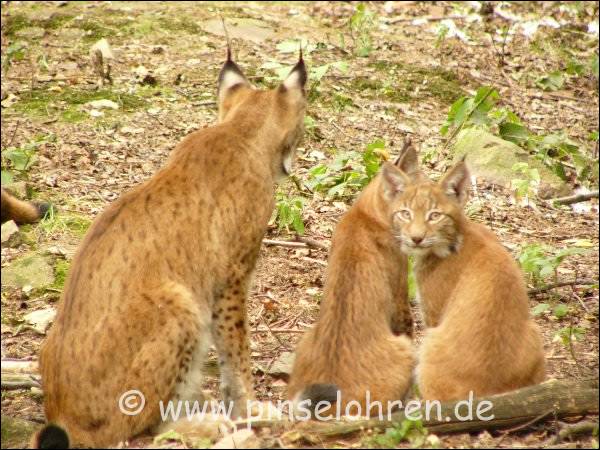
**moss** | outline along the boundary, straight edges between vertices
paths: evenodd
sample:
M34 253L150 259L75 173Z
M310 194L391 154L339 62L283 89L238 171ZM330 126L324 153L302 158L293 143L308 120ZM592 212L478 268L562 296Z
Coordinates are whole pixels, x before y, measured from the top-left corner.
M95 42L103 38L111 37L115 35L115 30L112 29L100 24L97 20L86 20L76 26L81 29L82 29L86 32L83 39L88 42Z
M183 31L190 34L197 34L202 33L202 30L198 24L188 17L184 17L177 19L173 19L170 17L161 17L158 21L160 27L167 30L172 31Z
M376 61L369 65L379 71L385 72L392 77L390 86L383 85L380 91L381 95L394 102L406 102L417 99L419 96L432 97L436 98L445 104L450 104L465 94L459 84L455 73L449 70L439 67L425 67L416 65L385 61ZM418 95L412 94L418 90ZM368 83L363 85L369 87Z
M55 276L55 280L52 287L56 289L62 290L67 277L70 266L70 262L65 260L59 259L56 263L54 270Z
M89 116L85 113L81 111L77 110L73 108L69 108L69 109L61 113L61 117L62 121L69 123L77 123L86 120Z
M96 91L76 89L74 88L65 88L59 92L53 92L46 89L35 89L23 93L18 101L15 105L15 110L35 117L44 116L48 116L57 109L62 110L61 118L68 122L77 122L84 119L85 115L78 110L78 107L91 101L95 100L106 99L111 100L119 104L124 112L130 112L144 106L146 102L144 98L136 95L116 92L110 89L104 89Z
M38 27L46 29L55 29L59 28L69 21L73 19L73 15L63 14L52 14L48 19L38 19L30 18L24 14L16 14L7 16L3 25L3 33L9 37L13 37L18 30L30 27Z

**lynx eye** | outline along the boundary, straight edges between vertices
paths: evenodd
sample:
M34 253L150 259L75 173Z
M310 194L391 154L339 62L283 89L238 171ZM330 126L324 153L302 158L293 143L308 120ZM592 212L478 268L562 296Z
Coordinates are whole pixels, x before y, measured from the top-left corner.
M432 222L439 221L437 220L441 219L442 215L441 213L434 211L429 214L428 220Z
M405 221L409 221L412 219L412 215L409 209L404 209L399 211L396 214L399 218Z

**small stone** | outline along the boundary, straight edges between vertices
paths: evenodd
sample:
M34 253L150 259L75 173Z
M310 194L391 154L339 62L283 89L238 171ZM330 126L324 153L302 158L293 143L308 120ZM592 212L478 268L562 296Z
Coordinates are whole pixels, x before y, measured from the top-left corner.
M7 286L15 288L22 288L27 285L31 285L34 288L41 288L50 285L54 282L54 271L50 260L53 258L41 256L37 254L27 255L14 261L8 266L2 268L2 286Z
M295 358L295 354L291 352L282 352L279 356L274 362L271 366L267 373L273 376L287 376L291 373Z
M19 229L14 221L10 220L1 225L1 240L2 246L11 247L17 247L20 243Z
M91 101L85 104L87 105L94 109L101 109L105 108L114 109L119 109L119 105L117 103L110 100L104 99L100 99L102 100L97 100Z
M214 444L212 449L253 449L262 448L259 439L253 431L248 429L241 429L224 437Z
M40 334L45 334L47 330L53 321L56 315L56 311L53 307L49 307L39 310L35 311L24 316L24 320L34 328L34 330Z

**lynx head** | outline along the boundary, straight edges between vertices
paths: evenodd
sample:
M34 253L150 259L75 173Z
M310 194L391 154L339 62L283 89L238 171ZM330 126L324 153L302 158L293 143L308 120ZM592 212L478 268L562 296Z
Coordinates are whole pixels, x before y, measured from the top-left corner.
M258 90L252 86L239 67L231 58L231 53L228 47L227 60L221 70L218 80L218 98L219 122L234 121L239 129L255 130L256 134L263 133L269 143L274 143L276 153L272 159L274 173L277 179L290 174L296 148L303 135L304 127L304 115L306 107L306 97L305 86L307 79L307 71L301 53L298 61L284 81L276 88L269 90Z
M383 169L383 184L385 194L392 207L392 224L393 232L400 242L402 250L407 254L424 255L433 253L439 257L445 257L459 250L462 238L460 231L462 223L465 219L463 207L466 202L469 176L464 160L458 163L437 183L432 182L417 172L408 172L401 167L386 163Z

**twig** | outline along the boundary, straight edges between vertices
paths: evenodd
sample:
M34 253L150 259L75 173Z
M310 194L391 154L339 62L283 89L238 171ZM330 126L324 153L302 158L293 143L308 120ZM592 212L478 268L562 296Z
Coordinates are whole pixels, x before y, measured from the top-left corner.
M10 139L8 143L4 148L7 148L11 146L15 138L16 134L17 131L21 123L21 122L20 118L17 122L13 131Z
M577 280L562 282L558 282L550 284L540 288L536 288L528 290L528 294L533 295L545 292L559 287L572 286L578 286L593 285L598 283L598 281L590 279L586 279L582 280Z
M292 333L290 334L299 333L304 333L310 329L311 328L302 329L304 330L298 329L274 328L266 329L258 328L255 329L251 331L254 333Z
M437 21L441 21L447 19L463 19L466 17L459 15L451 15L447 16L432 16L420 18L416 17L404 17L391 19L387 21L387 24L394 24L404 22L411 22L415 20L425 20L430 22Z
M554 412L550 410L546 412L521 425L511 428L503 432L503 433L499 440L495 442L494 447L499 447L503 440L510 434L514 432L522 430L528 427L545 418Z
M321 243L309 238L297 236L295 241L283 241L267 239L263 239L263 243L268 246L277 246L293 248L316 248L328 250L330 248L325 244Z
M329 246L323 243L313 239L306 237L297 235L296 237L296 241L301 242L309 246L309 247L322 249L327 250L329 250Z
M302 242L281 241L268 239L263 239L263 243L268 246L277 246L293 248L306 248L309 246L308 245Z
M570 196L563 197L552 199L547 200L548 203L555 203L564 205L568 205L585 201L589 200L593 198L599 198L599 192L600 191L596 190L591 192L587 193L578 194Z

